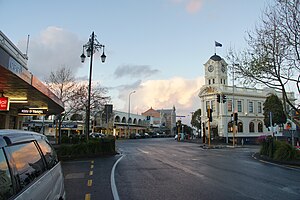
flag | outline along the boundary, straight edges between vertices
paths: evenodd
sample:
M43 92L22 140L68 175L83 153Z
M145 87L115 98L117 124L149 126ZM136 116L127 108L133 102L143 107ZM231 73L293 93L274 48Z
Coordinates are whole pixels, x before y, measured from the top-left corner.
M215 47L222 47L222 44L216 41L215 42Z

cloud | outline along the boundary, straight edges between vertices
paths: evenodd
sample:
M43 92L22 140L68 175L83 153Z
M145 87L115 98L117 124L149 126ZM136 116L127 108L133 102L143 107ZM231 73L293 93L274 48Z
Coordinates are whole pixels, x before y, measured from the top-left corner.
M151 69L151 67L147 65L124 65L117 67L117 68L114 73L115 77L118 78L124 77L128 77L132 78L141 77L145 78L158 73L160 71L156 69Z
M186 11L187 9L188 13L192 13L190 14L196 13L201 9L203 4L203 0L192 0L188 2L186 6Z
M183 112L190 112L194 111L199 108L200 103L199 102L198 94L200 89L204 83L204 77L200 77L196 79L184 79L179 77L175 77L167 80L149 80L144 82L138 81L133 84L126 87L119 88L119 98L125 102L124 106L122 110L127 112L128 106L128 98L131 91L136 91L131 97L131 107L133 113L140 113L144 112L151 107L155 109L171 109L174 104L176 108Z
M48 77L51 71L55 71L63 66L70 67L75 74L82 65L79 57L82 52L82 46L84 42L79 40L76 35L61 28L56 27L52 27L48 27L40 33L40 35L30 38L29 44L28 57L29 57L28 64L29 71L30 71L35 75L39 77L39 79L43 80ZM18 45L21 49L26 49L27 40L21 40Z
M185 9L188 13L192 14L197 13L200 9L201 11L202 5L203 7L204 0L170 0L170 2L171 2L178 5L180 4L184 4L185 5Z

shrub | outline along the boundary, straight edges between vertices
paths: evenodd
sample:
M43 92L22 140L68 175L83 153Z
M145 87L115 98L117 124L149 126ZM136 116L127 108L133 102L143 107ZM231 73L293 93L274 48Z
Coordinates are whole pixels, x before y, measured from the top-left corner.
M58 154L60 158L69 157L74 158L83 157L81 156L87 157L91 157L99 155L114 154L115 154L115 141L113 137L111 138L95 139L91 139L87 142L83 142L76 144L62 144L57 151Z
M271 158L273 157L274 151L274 142L272 137L270 136L263 136L261 137L260 137L258 141L259 141L262 146L261 145L260 153L261 155L265 155Z
M64 135L61 137L61 143L66 144L70 143L70 140L68 136Z
M284 161L293 160L297 159L298 155L298 151L293 147L291 145L284 142L278 142L276 147L277 147L274 154L274 160L278 160L278 161L282 160Z

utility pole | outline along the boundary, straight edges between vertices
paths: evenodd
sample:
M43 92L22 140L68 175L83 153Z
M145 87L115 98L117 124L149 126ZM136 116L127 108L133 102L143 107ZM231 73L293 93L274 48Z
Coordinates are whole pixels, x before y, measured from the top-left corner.
M210 147L210 133L211 135L210 126L210 122L212 122L212 108L211 110L209 105L207 109L208 124L208 144Z

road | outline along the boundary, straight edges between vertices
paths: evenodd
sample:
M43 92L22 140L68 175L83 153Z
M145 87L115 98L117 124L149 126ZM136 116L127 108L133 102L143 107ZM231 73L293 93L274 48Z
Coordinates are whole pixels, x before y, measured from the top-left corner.
M151 200L168 199L206 199L213 200L228 199L232 200L237 199L279 199L300 200L300 169L295 169L277 166L255 160L252 156L253 153L259 151L257 147L210 149L202 149L199 144L175 141L171 138L159 138L154 139L121 140L117 142L118 150L123 154L112 157L91 159L81 161L63 162L63 167L65 178L65 183L68 199L113 199L110 179L112 167L121 156L123 156L116 166L114 175L115 179L116 190L121 200L130 199L147 199ZM89 186L89 181L92 180L92 184ZM90 176L90 171L94 172Z
M259 150L256 148L242 148L206 149L200 148L200 144L194 144L183 142L178 143L172 139L154 139L150 140L129 140L118 143L119 148L125 156L117 166L116 177L117 186L120 199L190 199L208 199L213 200L228 199L232 200L237 199L290 199L300 200L300 170L284 168L261 162L252 158L252 154Z

